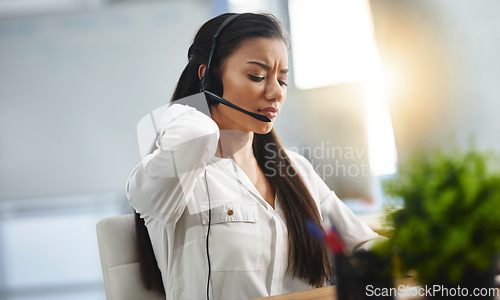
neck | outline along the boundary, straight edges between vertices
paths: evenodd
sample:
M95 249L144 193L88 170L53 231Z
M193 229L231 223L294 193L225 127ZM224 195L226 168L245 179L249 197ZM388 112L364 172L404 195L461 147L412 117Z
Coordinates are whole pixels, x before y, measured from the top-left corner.
M254 158L253 150L252 146L254 134L253 132L245 132L237 130L220 130L220 137L217 151L216 155L223 158L231 158L237 162L241 162L249 160Z

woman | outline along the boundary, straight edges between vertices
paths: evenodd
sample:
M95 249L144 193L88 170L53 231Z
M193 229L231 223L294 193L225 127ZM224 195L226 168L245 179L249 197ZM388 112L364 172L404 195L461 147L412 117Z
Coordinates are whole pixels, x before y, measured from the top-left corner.
M167 299L244 299L267 296L322 286L330 274L328 252L303 225L310 220L320 225L329 214L343 237L348 248L355 249L378 236L364 224L359 222L320 178L306 159L298 154L284 151L272 129L274 122L286 99L286 83L288 72L288 54L287 39L278 21L271 14L240 14L224 26L218 37L209 70L207 68L214 35L224 21L234 14L224 14L210 20L200 28L188 53L189 61L180 78L173 96L173 101L198 93L206 71L212 73L221 86L218 91L223 98L246 110L269 118L271 122L265 122L209 98L210 117L191 107L177 104L170 106L162 117L161 133L154 150L132 171L127 186L127 197L137 212L138 233L146 245L151 242L157 262L146 263L146 267L158 266ZM146 275L153 275L154 270L145 270ZM147 227L147 232L143 231L142 219Z

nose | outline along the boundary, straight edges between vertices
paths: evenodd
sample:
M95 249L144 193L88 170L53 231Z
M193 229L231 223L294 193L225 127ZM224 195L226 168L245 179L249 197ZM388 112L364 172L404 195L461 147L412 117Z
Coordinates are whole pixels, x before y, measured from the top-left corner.
M273 80L269 82L268 83L266 89L265 96L267 100L282 101L285 99L286 93L285 86L280 85L280 84L277 80Z

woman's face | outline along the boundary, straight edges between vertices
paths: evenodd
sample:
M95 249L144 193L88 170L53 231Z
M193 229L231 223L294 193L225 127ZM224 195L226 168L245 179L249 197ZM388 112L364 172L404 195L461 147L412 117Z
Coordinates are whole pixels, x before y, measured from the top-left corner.
M221 129L229 129L264 134L270 131L286 97L286 85L288 70L288 55L286 45L281 39L273 38L252 38L243 41L240 45L225 61L222 68L223 98L242 108L255 113L264 115L270 118L272 122L263 122L227 106L219 104L212 108L212 117Z

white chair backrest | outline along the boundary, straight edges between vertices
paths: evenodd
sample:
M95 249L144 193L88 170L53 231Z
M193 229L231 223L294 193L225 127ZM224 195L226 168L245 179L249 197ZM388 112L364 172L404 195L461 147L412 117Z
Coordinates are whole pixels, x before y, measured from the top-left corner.
M112 300L165 299L165 295L146 289L141 280L140 275L138 254L136 248L136 238L134 220L134 214L129 214L113 217L105 218L98 222L96 226L101 263L107 299Z

